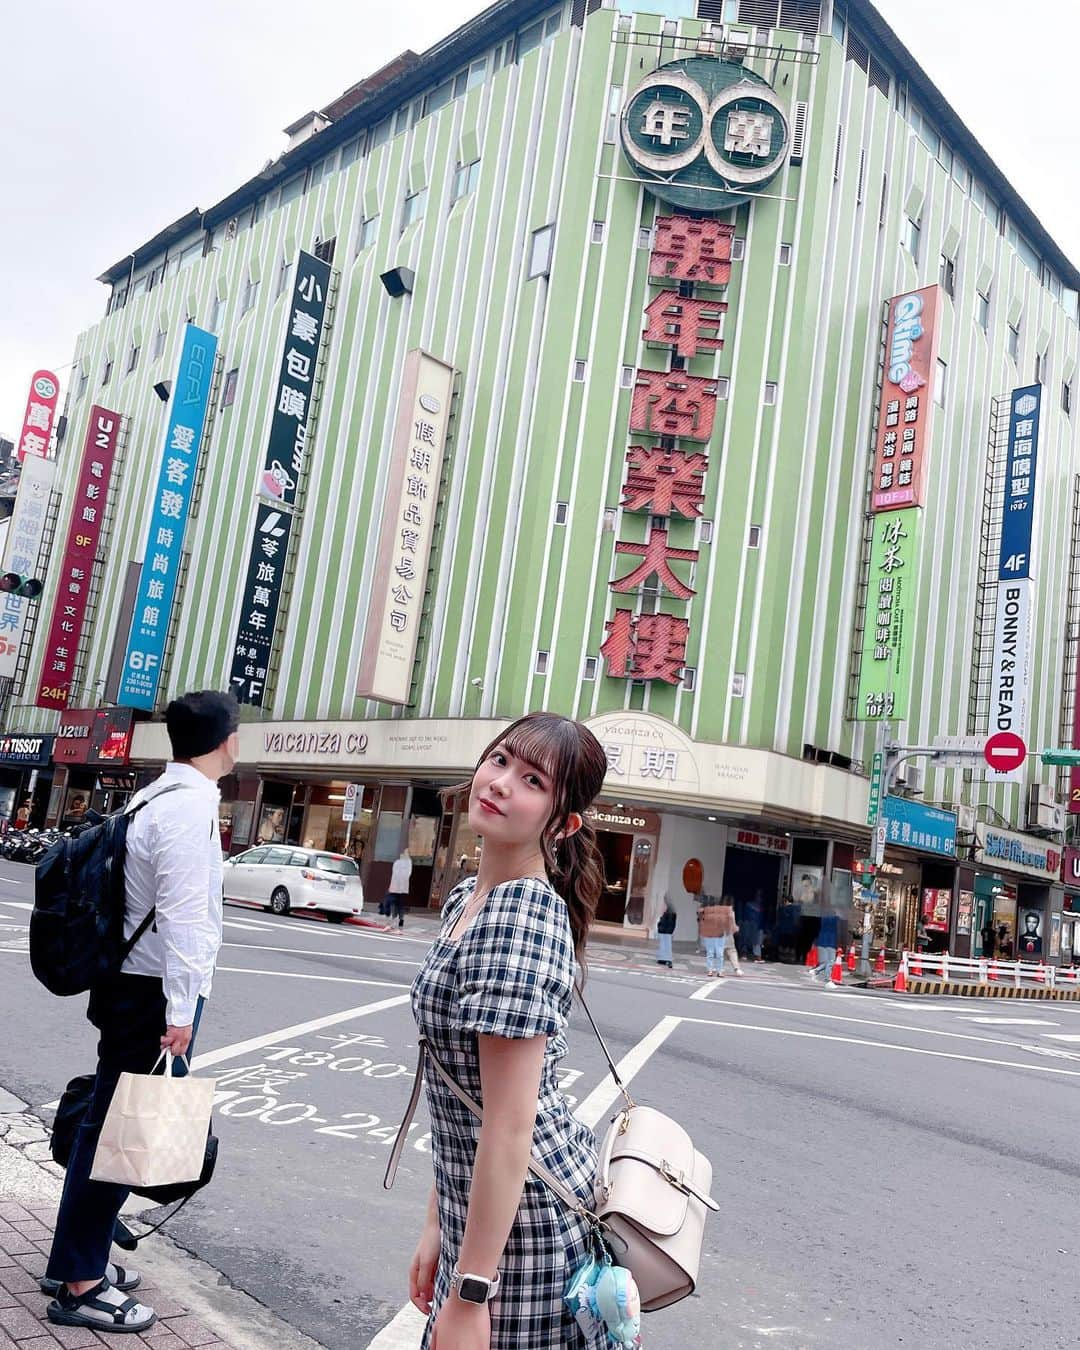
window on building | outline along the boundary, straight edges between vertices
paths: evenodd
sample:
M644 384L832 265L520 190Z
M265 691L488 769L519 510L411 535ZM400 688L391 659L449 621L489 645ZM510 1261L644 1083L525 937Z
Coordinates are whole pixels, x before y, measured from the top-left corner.
M282 185L280 197L280 205L284 206L301 196L305 188L305 173L301 172L290 179Z
M919 256L921 234L921 225L909 217L905 217L902 236L902 243L917 263Z
M225 304L224 297L217 295L214 299L209 324L209 331L216 334L220 333L220 328Z
M554 523L560 526L565 525L568 517L568 503L564 501L557 501L555 507L555 512Z
M518 35L516 53L518 60L555 37L561 27L562 13L560 9L521 30Z
M977 292L975 311L976 322L983 332L987 332L989 327L990 313L990 296L981 292Z
M548 666L549 652L541 649L536 652L534 668L534 674L543 675L547 673Z
M390 139L392 123L391 118L387 117L377 124L371 131L370 150L373 150L384 144Z
M314 248L314 256L328 264L332 264L336 247L336 236L325 240L317 241Z
M1050 366L1049 351L1046 350L1036 356L1035 377L1035 381L1048 386L1050 382Z
M572 377L574 382L584 382L586 378L587 368L587 361L583 359L576 359L573 365L573 375Z
M408 129L409 121L409 106L406 105L397 111L393 121L393 133L395 137Z
M684 692L693 692L696 688L697 668L692 666L684 666L682 673L682 688Z
M723 401L728 399L730 391L730 382L729 377L723 376L717 378L717 396L718 400Z
M275 290L275 298L279 297L287 289L292 265L287 259L283 258L280 264L277 279Z
M167 334L165 328L159 328L156 333L153 341L151 359L155 361L160 358L164 350L167 338Z
M713 542L714 534L714 522L710 519L699 519L698 526L698 537L699 543L708 544Z
M624 389L633 389L636 378L636 368L632 365L622 365L620 375L620 387Z
M241 314L246 313L255 306L259 284L259 280L254 278L249 278L245 286L242 297L241 306Z
M763 402L767 406L774 406L778 400L778 384L774 382L766 382L764 388Z
M622 104L622 86L612 86L609 92L605 130L605 143L616 144L618 137L618 130Z
M745 673L733 673L731 679L731 695L735 698L741 698L745 696L746 682L746 677Z
M178 256L177 265L177 271L182 271L194 264L203 256L203 241L201 238L183 249Z
M467 164L459 165L455 172L450 201L454 202L472 193L477 186L480 164L479 158Z
M363 220L360 225L357 237L356 253L359 254L374 244L377 234L378 216L373 216Z
M238 382L239 368L233 368L227 372L224 382L222 397L222 407L228 407L235 403Z
M1020 329L1019 324L1009 324L1008 329L1007 348L1010 356L1014 362L1018 362L1020 349Z
M1063 411L1068 415L1071 415L1072 400L1071 383L1068 381L1063 381L1061 395L1061 403Z
M605 228L605 222L602 220L595 220L592 222L591 237L591 242L595 244L602 243L604 238Z
M598 658L593 656L584 658L582 678L586 681L595 681L598 667Z
M760 548L762 533L762 526L755 524L751 524L748 528L747 547L751 549L756 549Z
M782 266L790 266L792 257L792 245L789 243L781 243L779 249L779 264Z
M731 256L732 261L742 261L745 257L746 241L745 237L736 236L732 239Z
M956 287L956 272L955 261L943 253L940 258L939 271L939 283L943 290L951 297L955 297Z
M344 145L341 150L340 167L344 169L361 158L364 150L365 134L364 133L353 138Z
M554 225L550 224L534 231L531 236L528 266L528 279L550 275L553 253Z
M126 373L130 374L135 370L138 363L141 348L133 343L129 349Z
M618 515L618 509L614 507L604 508L603 515L603 523L602 528L603 532L614 532L616 528Z
M423 115L426 116L438 111L449 104L454 96L453 79L447 79L437 86L426 95L423 102Z
M331 170L331 157L327 156L309 166L306 190L310 191L318 186Z
M112 359L106 358L104 362L101 381L101 385L104 386L110 382L113 365Z
M938 357L936 365L933 394L934 401L939 407L945 408L948 389L948 367L946 362Z
M402 230L406 229L423 218L426 208L428 189L424 187L415 192L406 195L402 215Z
M638 234L638 249L652 250L653 232L651 227L640 227Z

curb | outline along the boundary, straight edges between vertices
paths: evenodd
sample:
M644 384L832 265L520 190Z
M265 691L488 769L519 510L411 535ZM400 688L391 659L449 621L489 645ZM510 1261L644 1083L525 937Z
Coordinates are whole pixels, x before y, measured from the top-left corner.
M962 997L992 997L1037 1000L1072 1001L1080 1000L1080 989L1053 987L1030 987L990 983L982 984L907 977L907 992L916 995L932 994Z

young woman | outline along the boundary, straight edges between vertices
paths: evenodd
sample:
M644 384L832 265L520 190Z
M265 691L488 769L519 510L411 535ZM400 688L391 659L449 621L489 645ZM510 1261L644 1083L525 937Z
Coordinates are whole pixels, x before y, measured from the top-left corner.
M469 824L484 841L478 874L461 881L446 900L443 926L411 990L414 1017L444 1067L483 1108L482 1125L430 1069L426 1077L435 1179L425 1225L410 1267L410 1300L429 1317L421 1350L602 1350L606 1338L587 1339L562 1301L569 1278L593 1254L587 1227L527 1169L532 1153L588 1204L593 1200L597 1148L591 1131L573 1117L556 1083L575 976L603 882L599 856L585 811L600 790L607 767L605 752L585 726L554 714L534 712L514 724L486 750L467 789Z

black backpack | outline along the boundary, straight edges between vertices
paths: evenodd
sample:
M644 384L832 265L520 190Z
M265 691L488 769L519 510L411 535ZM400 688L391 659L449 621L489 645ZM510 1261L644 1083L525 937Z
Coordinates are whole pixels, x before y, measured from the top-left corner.
M148 802L186 785L175 783L130 808L105 817L56 842L36 866L34 909L30 917L29 950L33 974L50 992L63 996L85 993L101 980L117 974L132 949L155 919L155 910L151 909L130 939L124 941L125 882L124 877L127 831L131 819Z

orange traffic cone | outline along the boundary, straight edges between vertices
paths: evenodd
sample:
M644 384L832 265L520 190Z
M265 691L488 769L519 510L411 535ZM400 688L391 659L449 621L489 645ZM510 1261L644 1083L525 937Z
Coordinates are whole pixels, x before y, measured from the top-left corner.
M830 983L836 985L842 984L843 978L843 962L841 949L837 948L830 974Z
M1046 980L1046 968L1043 962L1040 961L1035 977L1036 983L1045 984Z
M991 958L989 962L988 971L988 981L998 982L999 977L998 965L995 958Z
M911 962L911 973L914 977L921 978L923 973L920 957L918 953L912 953Z
M808 951L805 964L807 968L816 969L818 962L818 951L816 945L812 945Z
M849 973L854 973L857 967L856 948L855 943L852 941L847 958L847 969Z
M903 965L902 962L898 969L893 985L893 992L906 992L907 988Z
M875 962L874 971L875 975L881 975L885 973L885 949L883 945L879 951L877 958Z

